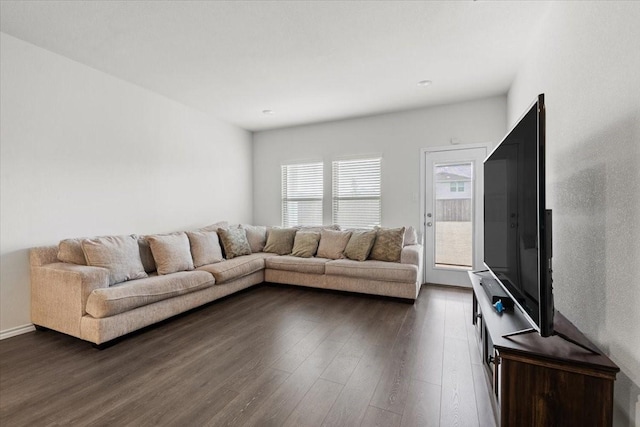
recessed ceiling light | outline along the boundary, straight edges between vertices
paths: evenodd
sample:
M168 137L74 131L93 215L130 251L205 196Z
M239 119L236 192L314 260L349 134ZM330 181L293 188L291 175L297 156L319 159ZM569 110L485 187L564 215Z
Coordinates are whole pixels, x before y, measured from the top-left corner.
M273 115L276 113L272 110L267 109L262 111L262 113L265 115Z
M417 83L418 86L422 87L426 87L432 84L432 81L430 80L422 80Z

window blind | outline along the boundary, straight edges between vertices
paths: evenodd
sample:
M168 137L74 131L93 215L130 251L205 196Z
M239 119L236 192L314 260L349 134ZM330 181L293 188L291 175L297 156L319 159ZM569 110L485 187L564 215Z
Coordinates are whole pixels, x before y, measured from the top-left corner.
M343 160L333 161L333 186L332 217L333 223L346 227L361 228L372 228L381 224L381 157L371 159Z
M281 168L282 177L281 181L282 185L282 223L283 227L291 227L299 225L321 225L323 221L323 162L315 163L284 165Z

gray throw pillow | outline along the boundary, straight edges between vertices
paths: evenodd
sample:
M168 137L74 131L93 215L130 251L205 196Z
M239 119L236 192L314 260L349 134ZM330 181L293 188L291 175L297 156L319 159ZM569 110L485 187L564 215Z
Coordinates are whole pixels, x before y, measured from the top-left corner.
M386 228L377 228L376 239L370 254L369 258L375 260L393 262L400 262L405 230L405 227L392 229Z
M375 229L368 231L353 231L349 241L344 251L344 254L347 258L358 261L365 261L369 255L375 241L377 233Z
M267 235L267 226L256 226L245 224L240 226L245 230L247 239L249 243L252 253L262 252L266 243Z
M273 253L280 255L286 255L291 254L293 247L297 229L287 228L283 229L273 228L269 230L266 244L263 250L264 252Z
M293 248L291 254L293 256L307 258L313 257L316 253L318 246L320 238L320 232L304 231L298 231L295 235L294 243Z
M148 274L156 271L157 269L153 255L151 251L150 245L145 236L138 236L138 242L140 255L143 266L145 270Z
M194 266L190 250L190 246L188 236L183 232L165 235L153 235L146 238L149 243L157 268L158 275L164 275L180 271L194 270Z
M251 254L251 249L244 229L236 227L231 228L222 228L218 229L218 235L224 251L226 259L231 259L239 256Z
M352 233L351 231L338 231L325 229L321 231L321 236L317 253L317 257L332 259L340 259L345 257L343 253L350 238Z
M186 233L189 239L191 253L193 258L194 267L197 268L201 266L215 263L223 261L222 251L217 233L213 231L190 231Z
M82 240L81 244L88 265L92 266L105 268L109 270L110 285L130 280L144 278L147 276L141 261L137 237L132 235L126 235L124 236L108 236Z

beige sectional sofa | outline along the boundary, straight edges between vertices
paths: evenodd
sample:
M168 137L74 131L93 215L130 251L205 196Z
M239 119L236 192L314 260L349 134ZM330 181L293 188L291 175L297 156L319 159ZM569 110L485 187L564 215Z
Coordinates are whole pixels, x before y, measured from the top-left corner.
M420 289L422 273L422 246L418 244L403 246L399 263L373 260L357 261L349 259L304 258L265 252L257 252L169 274L158 274L148 260L144 262L142 242L140 250L148 276L114 284L107 268L63 262L59 260L59 246L36 247L30 251L32 322L40 329L52 329L100 345L131 332L252 286L267 282L354 292L415 300Z

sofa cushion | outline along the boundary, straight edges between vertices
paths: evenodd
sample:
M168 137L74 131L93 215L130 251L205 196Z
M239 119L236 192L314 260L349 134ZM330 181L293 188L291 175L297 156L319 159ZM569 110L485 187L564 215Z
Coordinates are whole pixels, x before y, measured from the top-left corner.
M250 246L252 253L262 252L266 243L267 235L267 226L256 226L245 224L244 223L241 227L245 230L246 236Z
M344 251L344 254L347 258L358 261L365 261L369 255L376 238L376 230L370 230L368 231L353 231L349 241Z
M338 231L325 229L321 231L321 236L317 253L317 256L323 258L336 259L340 259L344 257L343 253L350 238L352 231Z
M251 249L244 229L236 227L230 228L222 228L218 229L218 235L224 251L226 260L232 259L239 256L251 254Z
M418 267L414 265L380 261L375 261L369 260L362 262L350 260L334 260L326 263L325 268L325 274L384 281L415 283L417 279Z
M371 260L375 260L393 262L399 262L401 257L401 253L403 246L405 227L392 229L388 228L378 228L376 234L376 239L369 257Z
M87 313L96 318L102 318L125 312L145 305L198 290L210 286L215 282L211 274L203 271L191 271L189 272L181 272L160 276L155 276L128 282L107 288L95 289L88 297L86 308Z
M76 238L72 239L65 239L59 242L58 247L58 252L57 257L59 261L64 262L71 263L79 265L87 265L87 264L81 243L84 238Z
M147 276L141 261L138 242L136 236L128 235L123 236L106 236L82 240L82 247L88 266L107 268L109 271L109 279L110 285L130 280L143 278Z
M294 243L291 255L295 257L309 258L315 255L318 247L320 236L320 232L298 231L295 235Z
M193 261L190 250L190 246L188 236L183 232L164 235L153 235L147 237L157 267L157 271L159 275L169 274L180 271L194 270Z
M280 256L278 257L272 257L265 260L266 268L277 270L282 270L302 273L319 274L325 274L325 264L330 260L323 258L302 258L294 256Z
M213 231L188 231L187 234L189 240L191 253L193 259L194 267L199 267L203 265L216 263L224 260L217 233Z
M264 252L274 253L280 255L289 255L292 251L297 230L292 228L286 228L282 229L276 228L269 229L266 244L264 248Z
M231 280L251 274L264 268L265 264L265 258L271 257L276 255L264 253L256 253L227 260L214 264L202 266L197 269L199 271L205 271L211 273L215 278L217 284L222 284Z

